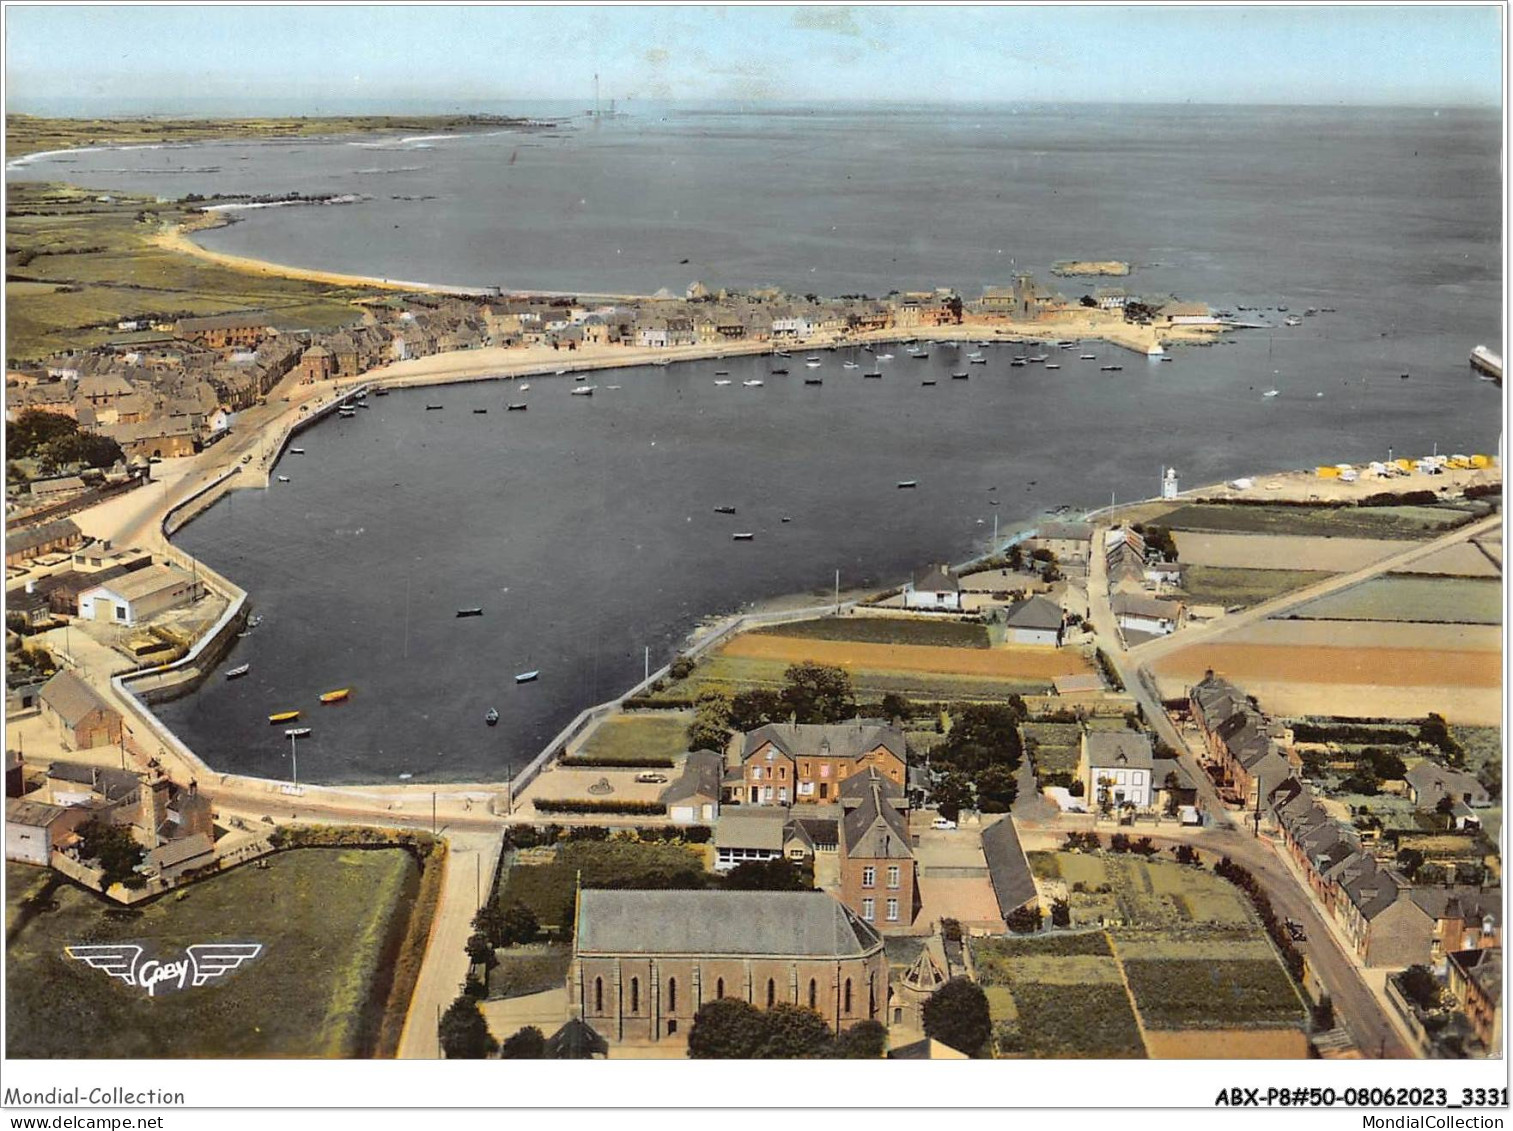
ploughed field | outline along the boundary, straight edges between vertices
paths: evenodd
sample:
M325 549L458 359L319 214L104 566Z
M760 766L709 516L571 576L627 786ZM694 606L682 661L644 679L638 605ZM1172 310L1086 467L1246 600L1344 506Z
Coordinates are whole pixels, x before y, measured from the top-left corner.
M1287 616L1304 619L1499 625L1502 620L1502 587L1499 579L1449 578L1398 575L1373 578L1360 585L1313 600L1290 610Z
M275 1057L371 1057L383 1014L396 947L405 930L421 870L407 850L301 849L271 856L266 869L243 866L129 910L119 907L43 869L7 863L7 1054L12 1057L70 1058ZM64 955L66 945L128 943L144 945L142 960L180 961L187 945L220 942L261 942L263 951L231 974L202 986L153 995Z

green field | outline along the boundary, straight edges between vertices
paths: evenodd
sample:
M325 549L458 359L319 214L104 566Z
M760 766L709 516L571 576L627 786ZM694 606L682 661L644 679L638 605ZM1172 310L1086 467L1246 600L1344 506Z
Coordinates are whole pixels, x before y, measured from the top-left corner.
M1140 1058L1145 1055L1141 1037L1106 936L1100 931L1069 934L971 939L970 944L978 979L988 996L997 1049L999 1056L1030 1057Z
M529 946L497 949L496 956L499 964L489 971L487 981L489 999L497 999L524 996L560 987L565 984L572 957L571 948L544 944L533 944Z
M1238 1028L1298 1024L1304 1019L1304 1005L1284 970L1275 959L1259 960L1234 959L1222 961L1163 958L1125 960L1124 968L1144 1025L1153 1029Z
M530 909L544 929L565 932L571 929L578 877L584 888L681 887L700 886L709 878L704 867L705 856L696 849L682 845L615 840L602 842L584 841L566 842L559 847L556 860L550 864L516 865L508 870L498 897L499 906L507 908L519 902Z
M1391 621L1496 625L1502 623L1502 585L1498 579L1438 578L1394 575L1374 578L1359 585L1308 602L1290 611L1289 618L1332 620Z
M1154 520L1160 525L1175 530L1392 539L1423 539L1463 524L1477 516L1471 508L1439 507L1270 506L1197 503L1179 507Z
M575 752L574 757L635 764L677 758L687 750L687 731L692 714L680 712L664 715L629 714L613 716L595 729L583 746Z
M810 639L887 644L980 648L989 648L987 626L955 621L851 616L847 617L829 617L786 623L753 630L755 634Z
M28 907L21 900L49 882L47 872L7 863L7 1055L14 1057L71 1058L237 1057L360 1057L370 1055L383 1015L393 963L417 889L421 869L407 850L301 849L271 856L268 869L243 867L130 910L122 909L58 877L52 892ZM65 956L64 946L132 941L145 946L144 959L177 960L186 945L218 941L260 942L264 951L239 970L211 985L153 996Z
M164 225L177 225L190 217L191 206L157 203L156 198L115 195L106 203L90 192L59 185L15 183L8 185L6 268L6 357L19 360L39 358L55 350L99 345L116 334L119 320L150 312L170 316L202 315L251 308L267 310L274 325L321 330L355 323L358 315L350 300L377 292L239 272L152 244L151 239Z
M955 676L930 673L902 673L861 670L850 673L857 697L876 700L889 691L913 700L932 701L998 701L1010 694L1045 694L1051 686L1048 680L994 679L977 676ZM701 661L687 679L672 682L650 696L653 700L676 701L695 699L703 690L716 689L732 694L755 688L780 690L787 684L784 675L789 663L762 658L718 655Z
M1190 565L1184 575L1182 590L1190 603L1219 605L1227 607L1258 604L1278 596L1321 582L1332 575L1323 571L1251 569Z

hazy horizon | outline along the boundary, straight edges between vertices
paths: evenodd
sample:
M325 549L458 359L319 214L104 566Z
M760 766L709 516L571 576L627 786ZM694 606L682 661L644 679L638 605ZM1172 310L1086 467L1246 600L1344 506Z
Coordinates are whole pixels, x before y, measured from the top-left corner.
M1413 6L1130 6L547 7L15 6L5 9L7 109L51 116L193 115L341 114L389 107L406 114L554 102L591 106L596 74L603 99L683 105L841 102L859 105L1252 105L1497 107L1502 101L1502 8L1486 4Z

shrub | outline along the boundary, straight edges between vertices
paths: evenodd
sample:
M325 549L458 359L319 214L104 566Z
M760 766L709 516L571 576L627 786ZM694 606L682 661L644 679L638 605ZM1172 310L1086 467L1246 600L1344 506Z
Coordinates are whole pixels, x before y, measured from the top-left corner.
M666 806L659 802L646 802L622 800L572 799L553 800L549 799L537 799L532 803L538 812L568 814L666 815Z
M631 759L618 759L576 755L561 758L557 761L558 766L570 768L603 768L670 769L675 765L671 758L646 756Z
M988 1000L982 988L963 978L953 978L932 994L923 1006L923 1024L926 1035L970 1056L980 1056L991 1035L992 1026Z

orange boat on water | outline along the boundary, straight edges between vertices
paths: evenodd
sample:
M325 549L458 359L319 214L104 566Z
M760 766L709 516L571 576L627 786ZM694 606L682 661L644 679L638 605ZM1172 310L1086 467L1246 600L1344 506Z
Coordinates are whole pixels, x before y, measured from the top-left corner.
M301 712L297 710L272 714L268 717L270 724L277 724L294 720L299 717Z
M326 704L341 702L347 699L351 693L351 687L331 691L323 694L319 698L321 703Z

